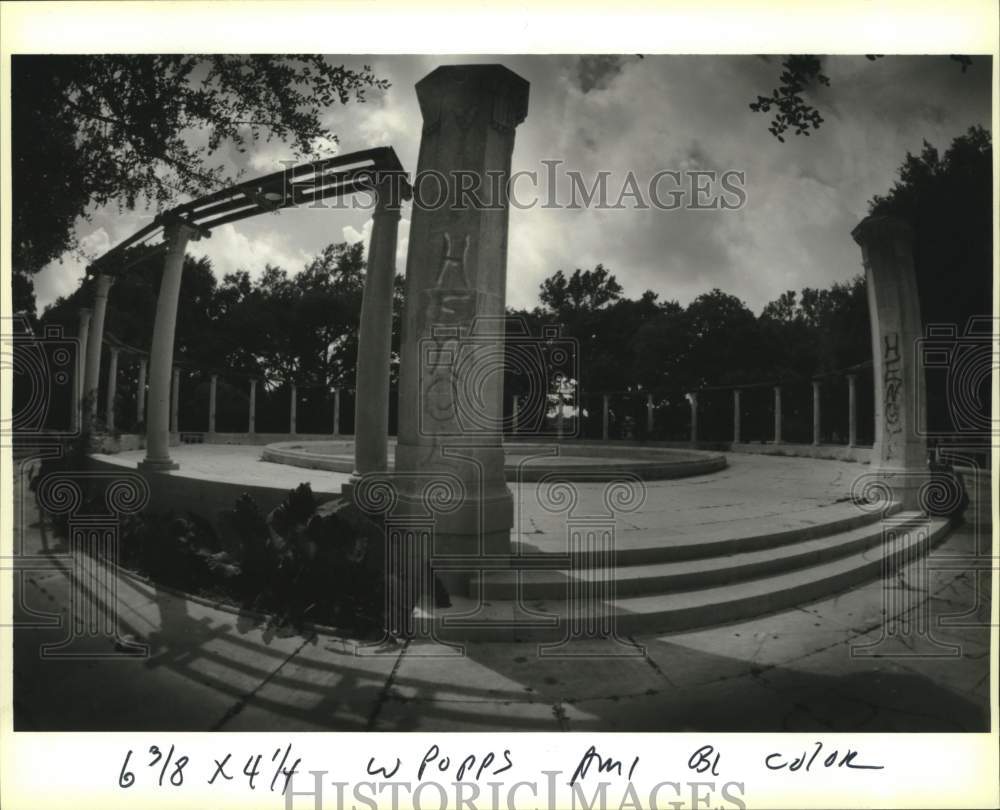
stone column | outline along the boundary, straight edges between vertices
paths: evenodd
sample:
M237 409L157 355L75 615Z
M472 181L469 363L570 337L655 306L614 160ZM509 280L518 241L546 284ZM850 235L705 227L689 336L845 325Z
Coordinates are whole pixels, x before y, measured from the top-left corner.
M85 427L84 401L88 343L92 311L88 308L80 308L78 316L78 349L75 388L76 399L74 412L75 428L82 431Z
M518 429L519 411L520 397L514 394L512 404L512 431L511 429L512 436L517 434Z
M398 177L385 176L374 187L375 206L372 231L368 249L367 266L359 327L355 406L355 475L388 470L387 453L393 290L396 268L396 249L401 200Z
M907 508L916 508L917 493L927 469L925 427L925 379L922 367L916 360L917 341L923 337L917 285L912 252L913 232L904 221L890 217L875 216L864 219L851 234L861 248L865 270L873 346L875 430L871 467L893 487L895 496Z
M781 386L774 386L774 443L779 445L782 441L782 407Z
M84 382L84 395L87 406L87 419L92 420L96 415L104 326L108 294L112 281L111 276L101 273L96 278L94 302L86 353L86 368Z
M188 240L199 237L199 231L178 221L165 225L164 238L166 245L163 272L157 304L150 358L146 456L139 468L151 470L177 469L178 465L171 460L169 453L170 404L170 389L177 311L185 251Z
M217 383L218 375L213 373L210 377L209 406L209 413L208 431L211 437L216 433L216 415L217 393Z
M416 89L424 122L416 177L436 177L439 182L423 183L415 189L406 277L406 301L401 358L399 441L396 454L396 471L432 482L435 472L458 477L465 490L449 496L454 509L441 508L436 525L434 554L509 554L513 512L512 495L505 482L502 439L503 351L504 345L508 215L507 189L516 127L526 118L529 84L500 64L441 66L419 82ZM469 176L482 180L476 199L454 204ZM459 593L468 587L468 574L448 577L448 586ZM400 504L419 502L419 493L401 486ZM437 202L441 185L446 203Z
M334 388L333 395L333 436L339 436L340 412L340 388Z
M297 387L294 382L290 384L290 408L289 431L290 435L295 435L297 431L297 427L296 423L297 419Z
M733 389L733 443L737 444L741 442L741 393L740 389Z
M248 433L251 435L255 434L256 389L257 385L257 379L251 379L250 382L249 405L248 424Z
M647 438L652 434L654 426L654 408L653 395L650 393L647 394L646 405L647 410L646 417L646 428Z
M812 444L817 447L821 442L821 383L817 380L812 381L813 405L813 435Z
M115 402L117 379L119 349L116 347L110 347L109 352L109 360L108 377L106 391L106 428L109 433L115 430Z
M609 436L609 394L602 394L602 436L604 440L608 440Z
M698 440L698 397L697 393L691 393L688 395L689 399L691 421L690 432L690 442L695 444Z
M170 425L170 431L175 434L179 433L179 394L181 379L181 369L174 367L173 372L171 398Z
M87 339L87 369L83 379L84 393L88 406L87 419L93 419L97 414L97 395L101 374L101 351L104 341L104 320L108 307L108 292L111 288L111 277L105 273L99 273L94 288L94 313L90 321L90 335Z
M146 382L147 372L147 361L145 357L141 357L139 363L137 386L136 415L136 420L138 424L143 424L145 417Z
M856 395L856 374L847 374L848 390L848 447L855 447L857 444L857 418Z

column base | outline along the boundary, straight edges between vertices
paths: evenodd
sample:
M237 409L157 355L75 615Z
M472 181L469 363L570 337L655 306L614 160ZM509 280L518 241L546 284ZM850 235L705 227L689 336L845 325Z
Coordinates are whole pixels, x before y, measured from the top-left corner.
M931 480L931 474L927 468L876 467L871 471L891 489L893 500L901 505L902 509L906 511L916 510L924 511L922 491Z
M138 470L154 472L176 470L180 468L180 464L170 459L151 459L147 458L138 463Z

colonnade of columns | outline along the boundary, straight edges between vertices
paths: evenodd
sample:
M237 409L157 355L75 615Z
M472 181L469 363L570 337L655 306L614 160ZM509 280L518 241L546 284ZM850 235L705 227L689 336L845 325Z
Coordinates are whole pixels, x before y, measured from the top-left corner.
M108 367L104 393L105 401L105 425L108 432L116 430L118 416L117 387L119 372L119 358L123 351L121 347L108 344ZM91 313L89 309L81 310L79 338L82 348L80 359L81 370L77 370L77 410L81 412L87 401L82 394L85 387L85 368L92 343L100 335L90 329ZM169 424L172 435L180 432L179 410L182 370L174 366L171 377ZM144 354L139 358L136 376L136 423L142 424L145 414L147 393L146 389L147 359ZM213 372L209 378L208 435L213 438L217 432L218 374ZM252 378L249 382L248 423L248 436L255 433L256 392L257 380ZM339 436L340 408L341 389L336 387L333 391L333 413L332 436ZM294 435L297 429L297 386L293 383L290 387L290 433ZM100 386L95 386L91 391L90 398L96 401ZM79 415L89 420L97 412L91 409L88 413ZM135 351L127 347L123 350L127 353Z
M822 442L822 380L812 380L812 425L811 444L819 446ZM857 447L856 374L845 375L848 385L848 398L847 402L848 418L848 447ZM782 386L776 384L773 388L774 405L773 414L773 442L778 443L783 442ZM733 444L742 443L742 418L741 389L737 388L733 390Z
M857 414L857 374L844 374L848 388L847 406L848 414L848 431L847 446L856 448L858 431ZM822 445L822 398L823 382L817 379L812 381L812 425L811 444ZM773 413L773 442L780 443L783 439L782 385L777 385L772 388L774 406ZM734 444L742 443L742 389L735 387L732 391L732 409L733 417L732 440ZM693 442L698 441L698 392L691 392L686 395L690 411L690 426L689 439ZM611 405L611 395L603 392L601 406L601 438L607 441L610 437ZM653 393L646 393L646 430L648 435L654 430L656 406ZM512 397L511 428L514 435L518 433L521 411L521 398L516 395ZM562 438L562 414L556 412L556 438Z
M392 328L392 298L400 204L397 182L379 186L368 257L368 266L360 325L355 424L356 473L386 471L390 356ZM178 465L169 456L170 435L179 433L180 369L174 366L173 359L177 313L185 252L188 242L205 236L207 232L179 220L166 223L163 235L166 250L148 362L142 357L138 374L137 420L146 424L146 455L139 468L154 471L177 469ZM112 277L102 272L96 278L93 307L80 309L78 331L80 350L77 369L75 423L81 429L96 417L105 316ZM118 350L112 347L106 393L106 422L109 430L114 430ZM217 374L210 377L209 412L209 435L216 434ZM293 382L290 387L289 433L297 433L297 388ZM256 380L250 380L249 433L256 433ZM333 435L339 435L340 389L334 391Z

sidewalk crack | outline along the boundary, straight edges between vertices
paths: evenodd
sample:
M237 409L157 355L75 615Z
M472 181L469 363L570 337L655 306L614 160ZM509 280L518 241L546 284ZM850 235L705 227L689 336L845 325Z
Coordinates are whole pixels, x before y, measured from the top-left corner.
M366 730L370 731L374 730L379 715L383 706L387 700L397 673L401 665L404 656L410 644L410 640L406 639L402 648L372 708L366 724Z
M218 732L227 723L240 713L248 702L267 684L308 644L315 642L317 637L316 633L312 633L271 672L251 691L247 693L229 708L220 719L209 730Z

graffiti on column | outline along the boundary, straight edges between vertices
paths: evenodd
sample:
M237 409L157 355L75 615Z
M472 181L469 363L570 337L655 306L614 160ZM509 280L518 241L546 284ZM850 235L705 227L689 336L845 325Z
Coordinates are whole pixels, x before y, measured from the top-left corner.
M467 266L471 243L470 234L455 239L450 232L442 232L442 256L434 287L425 291L426 303L424 319L419 331L424 332L429 324L431 334L430 339L423 346L421 384L424 399L428 406L429 424L420 426L431 434L446 435L461 435L464 431L459 419L464 410L458 385L457 367L460 362L467 362L467 339L480 306L480 296L470 286Z
M900 400L903 382L898 332L890 332L883 337L883 366L884 414L883 418L884 430L884 451L886 461L894 456L896 436L902 432L902 408Z

